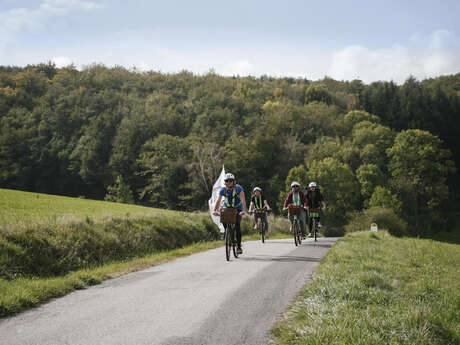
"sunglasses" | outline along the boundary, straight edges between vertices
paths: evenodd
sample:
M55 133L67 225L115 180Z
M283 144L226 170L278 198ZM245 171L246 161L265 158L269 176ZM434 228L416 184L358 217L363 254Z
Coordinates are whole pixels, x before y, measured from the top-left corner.
M234 182L234 180L232 179L228 179L230 180L224 180L224 182Z

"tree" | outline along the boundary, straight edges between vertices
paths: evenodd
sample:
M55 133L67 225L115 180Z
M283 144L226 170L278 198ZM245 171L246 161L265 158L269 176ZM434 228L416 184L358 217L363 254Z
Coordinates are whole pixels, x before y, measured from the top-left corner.
M345 122L349 127L351 129L357 124L363 121L367 121L373 123L380 124L380 118L365 111L361 110L352 110L346 114L344 118Z
M359 167L356 172L356 176L361 186L361 194L365 200L365 203L367 203L369 199L373 194L376 187L381 186L385 183L384 176L380 169L379 169L377 165L373 164L364 164Z
M285 192L288 192L291 188L291 183L294 181L298 181L301 186L302 189L305 189L306 186L308 186L309 180L308 173L304 165L300 165L294 167L290 169L286 179L285 186Z
M378 207L388 208L393 210L397 215L402 215L402 204L396 195L386 188L381 186L377 186L374 191L370 199L369 204L369 208Z
M309 178L318 184L328 206L328 210L325 217L332 226L339 227L346 223L348 213L360 207L360 202L361 198L360 191L360 186L349 166L333 158L328 157L321 161L316 161L312 163L308 171Z
M139 199L156 207L160 207L172 209L184 208L189 206L187 202L181 202L181 198L189 194L186 188L188 174L185 165L189 158L188 146L185 140L179 137L164 134L162 134L144 144L138 161L140 169L139 174L144 178L145 184L140 190Z
M133 204L134 202L133 194L129 186L123 182L123 178L119 175L116 179L114 184L109 186L107 189L107 193L104 200L109 201L123 203Z
M376 164L384 173L387 161L385 151L393 145L394 135L390 128L379 124L368 121L362 121L354 125L352 135L353 141L353 145L357 147L361 150L361 159L364 164Z
M314 102L314 101L318 102L322 102L328 104L332 104L332 97L327 88L326 85L322 84L311 84L307 89L305 93L305 99L306 103Z
M433 219L439 217L441 204L448 198L447 176L455 171L454 163L450 159L450 152L442 147L442 141L437 137L426 131L418 130L407 130L401 132L396 136L394 144L387 152L390 162L390 170L392 178L392 187L396 192L404 206L404 214L413 232L419 234L426 234Z
M204 206L204 202L211 193L214 182L220 172L223 160L223 152L222 147L214 143L205 141L204 139L193 136L187 137L188 146L191 153L191 158L186 166L188 173L188 182L187 186L190 192L187 198L189 199L194 208L201 208Z

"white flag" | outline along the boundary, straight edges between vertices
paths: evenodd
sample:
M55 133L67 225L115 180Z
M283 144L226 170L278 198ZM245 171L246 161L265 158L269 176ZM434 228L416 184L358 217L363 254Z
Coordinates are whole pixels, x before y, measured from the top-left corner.
M211 198L209 200L209 206L211 217L214 222L219 228L222 233L224 232L224 228L222 224L221 222L220 224L220 217L218 216L214 216L213 213L219 194L220 189L225 186L225 181L224 183L225 175L225 169L223 165L221 173L219 177L216 181L213 186Z

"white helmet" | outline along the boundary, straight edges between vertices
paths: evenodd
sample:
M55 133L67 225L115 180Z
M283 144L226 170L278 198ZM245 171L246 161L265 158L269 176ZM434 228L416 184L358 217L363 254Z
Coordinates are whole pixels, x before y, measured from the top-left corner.
M255 187L253 190L254 194L257 190L261 192L263 190L259 187Z
M300 186L300 184L296 181L295 181L291 183L291 188L295 186L301 187Z
M317 187L316 183L314 182L310 182L309 184L309 188L313 187Z
M230 173L226 173L224 179L224 181L231 180L235 180L235 176L234 175Z

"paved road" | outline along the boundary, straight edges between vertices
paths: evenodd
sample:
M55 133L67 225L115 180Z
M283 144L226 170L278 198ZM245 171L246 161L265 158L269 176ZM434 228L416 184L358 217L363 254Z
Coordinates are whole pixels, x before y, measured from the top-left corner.
M26 344L59 345L117 344L121 345L134 344L188 345L203 344L266 344L271 326L283 312L304 283L312 276L314 268L337 239L331 238L320 238L316 244L309 239L296 249L292 240L272 240L265 243L249 242L244 244L245 254L226 263L224 249L220 248L197 254L165 264L110 280L85 290L78 291L8 319L0 319L0 345Z

